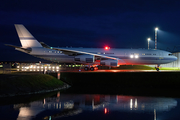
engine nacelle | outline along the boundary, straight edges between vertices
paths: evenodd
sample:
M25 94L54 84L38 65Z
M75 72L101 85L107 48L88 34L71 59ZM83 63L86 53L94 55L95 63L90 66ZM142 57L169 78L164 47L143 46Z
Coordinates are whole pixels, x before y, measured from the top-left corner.
M81 62L92 63L94 62L94 56L92 55L77 55L79 56L75 56L74 60L77 62Z
M109 66L117 67L118 65L118 61L116 60L101 60L100 65Z

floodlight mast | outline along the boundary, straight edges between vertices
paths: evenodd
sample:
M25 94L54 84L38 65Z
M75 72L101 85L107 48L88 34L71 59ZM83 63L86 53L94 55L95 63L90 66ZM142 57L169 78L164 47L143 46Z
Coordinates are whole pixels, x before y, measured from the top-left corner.
M148 43L148 50L149 48L149 41L152 39L149 38L147 39Z
M157 48L157 34L158 28L156 26L155 31L155 51Z

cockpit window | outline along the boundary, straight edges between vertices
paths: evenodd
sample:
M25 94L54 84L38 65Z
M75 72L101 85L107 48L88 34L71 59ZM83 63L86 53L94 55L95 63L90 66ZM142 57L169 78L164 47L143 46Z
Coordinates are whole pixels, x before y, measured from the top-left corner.
M173 54L168 54L169 56L173 56Z

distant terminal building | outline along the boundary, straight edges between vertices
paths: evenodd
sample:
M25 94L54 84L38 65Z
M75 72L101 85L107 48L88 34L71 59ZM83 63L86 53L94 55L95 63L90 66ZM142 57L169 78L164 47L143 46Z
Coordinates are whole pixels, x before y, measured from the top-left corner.
M58 72L59 70L72 69L76 69L82 67L83 65L66 64L61 64L51 63L19 63L17 66L17 71L49 71Z
M61 70L76 69L83 67L84 67L84 65L66 64L49 63L44 63L38 62L34 63L26 62L0 62L0 73L7 73L7 71L15 71L13 70L17 71L15 70L20 71L50 71L57 72Z
M11 62L0 62L0 74L3 73L11 73L11 70L12 66Z

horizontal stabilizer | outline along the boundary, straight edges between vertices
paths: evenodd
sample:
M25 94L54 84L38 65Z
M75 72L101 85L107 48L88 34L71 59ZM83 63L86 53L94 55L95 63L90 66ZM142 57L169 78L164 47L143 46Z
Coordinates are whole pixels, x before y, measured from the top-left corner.
M13 47L17 49L18 50L20 50L24 52L30 53L32 50L31 48L23 48L18 46L7 44L4 45L8 46Z

